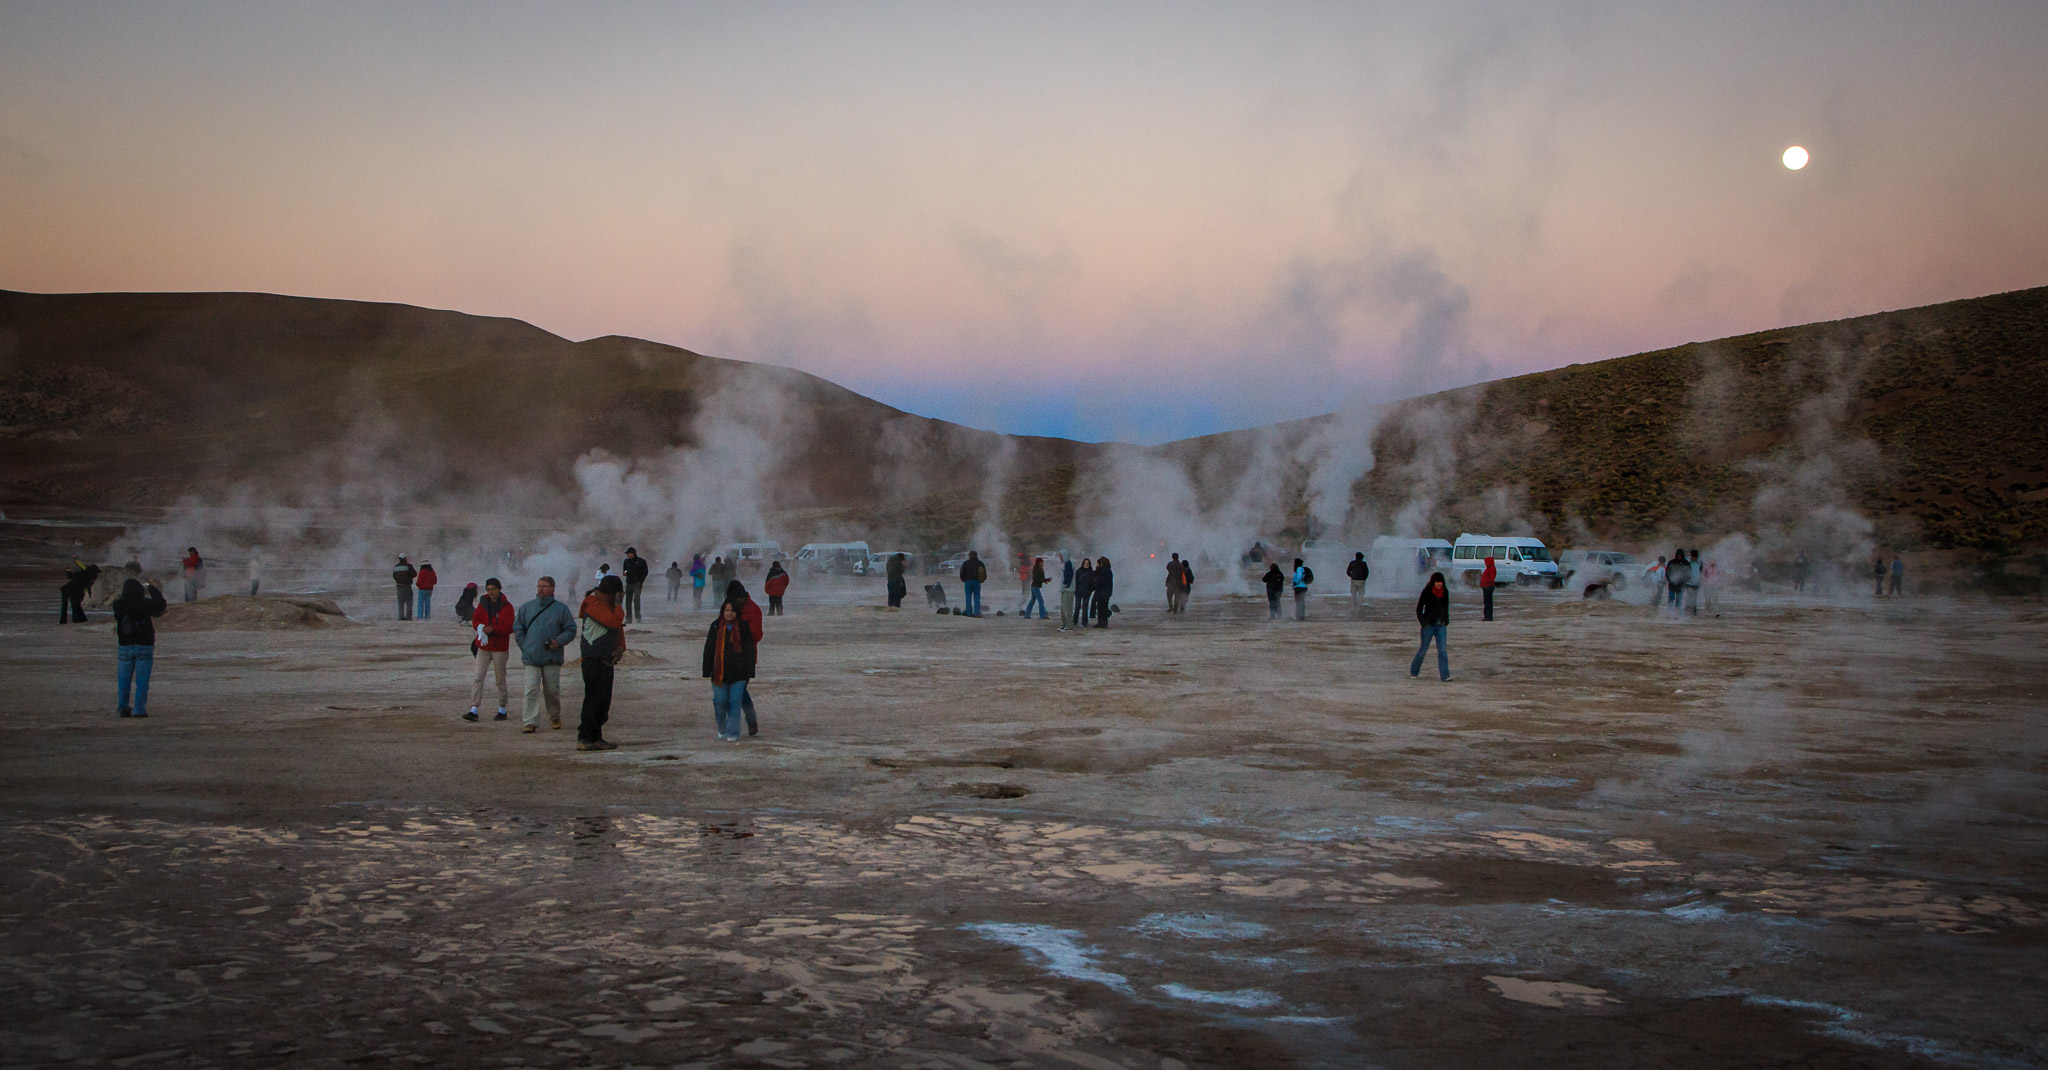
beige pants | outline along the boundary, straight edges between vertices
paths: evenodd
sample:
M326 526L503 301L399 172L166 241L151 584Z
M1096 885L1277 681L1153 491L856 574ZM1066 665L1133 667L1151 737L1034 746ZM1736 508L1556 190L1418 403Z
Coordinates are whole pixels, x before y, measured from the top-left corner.
M523 724L536 727L540 724L541 709L544 701L550 723L559 725L561 713L560 688L561 665L524 666Z
M507 674L509 651L497 651L479 650L475 656L476 670L472 699L472 708L482 707L487 672L495 665L496 684L498 695L498 709L503 709L508 705Z

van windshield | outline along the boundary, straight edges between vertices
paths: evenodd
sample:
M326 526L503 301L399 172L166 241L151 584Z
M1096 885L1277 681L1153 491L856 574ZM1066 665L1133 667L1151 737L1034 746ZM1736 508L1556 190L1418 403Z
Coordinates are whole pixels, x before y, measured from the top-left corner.
M1519 548L1523 560L1546 562L1551 560L1547 549L1543 547L1530 547L1526 546Z

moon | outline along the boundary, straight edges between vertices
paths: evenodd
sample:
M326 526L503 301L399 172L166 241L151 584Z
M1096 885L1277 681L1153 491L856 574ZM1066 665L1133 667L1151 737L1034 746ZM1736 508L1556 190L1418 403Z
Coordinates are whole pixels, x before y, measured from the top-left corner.
M1795 145L1785 149L1782 158L1783 165L1789 170L1796 171L1805 167L1809 160L1809 152L1801 146Z

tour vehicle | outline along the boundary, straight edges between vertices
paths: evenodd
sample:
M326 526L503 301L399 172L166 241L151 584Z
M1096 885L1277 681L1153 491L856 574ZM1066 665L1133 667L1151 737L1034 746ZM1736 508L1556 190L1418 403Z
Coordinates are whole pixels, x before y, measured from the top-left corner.
M796 561L813 573L856 573L862 571L873 554L865 541L836 543L812 543L800 547L795 556Z
M1561 552L1558 563L1565 583L1585 584L1606 583L1614 590L1626 589L1632 574L1640 574L1641 565L1631 553L1601 549L1581 550L1574 549Z
M1557 564L1541 541L1531 537L1461 533L1453 546L1451 567L1457 577L1469 586L1478 586L1486 557L1494 557L1496 571L1496 586L1526 586L1543 585L1555 588L1563 585Z

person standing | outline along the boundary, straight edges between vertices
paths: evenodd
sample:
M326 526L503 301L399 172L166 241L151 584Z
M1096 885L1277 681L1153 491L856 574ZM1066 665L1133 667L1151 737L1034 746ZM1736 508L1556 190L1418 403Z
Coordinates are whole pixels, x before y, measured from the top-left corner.
M764 578L764 591L769 598L768 615L784 615L782 599L790 584L790 575L783 567L781 561L771 562L770 567Z
M907 584L905 578L905 555L899 552L892 555L887 561L885 567L887 602L889 607L900 608L907 591Z
M1350 582L1350 591L1355 612L1363 608L1367 583L1370 573L1370 569L1363 552L1356 552L1353 559L1346 567L1347 578Z
M625 584L625 598L624 607L628 624L643 620L641 597L649 570L647 560L638 555L636 548L629 546L622 561L621 569Z
M967 559L960 565L959 573L963 588L963 612L965 616L976 617L981 616L981 587L986 578L987 572L986 567L979 558L977 551L969 551Z
M1037 607L1040 620L1049 619L1042 589L1049 581L1045 571L1045 564L1042 557L1034 557L1030 566L1029 585L1030 592L1029 599L1025 604L1022 614L1025 619L1029 617L1033 606Z
M583 598L578 614L579 624L580 668L584 686L578 731L577 751L602 751L616 749L616 745L603 738L603 727L608 721L617 664L625 656L626 644L623 610L619 605L624 585L617 577L607 576Z
M1305 622L1308 591L1313 581L1313 571L1305 564L1303 559L1296 557L1294 561L1292 585L1295 608L1295 620Z
M1060 592L1061 620L1060 631L1068 630L1072 622L1075 597L1075 586L1076 566L1063 549L1060 553L1062 564L1062 575Z
M577 634L577 621L567 606L555 598L555 580L548 575L537 580L536 597L519 606L514 619L511 636L520 649L524 678L522 705L523 733L530 734L537 732L541 711L544 704L552 729L561 729L560 671L565 659L564 650Z
M1269 563L1269 568L1262 578L1266 589L1269 612L1269 621L1281 621L1280 596L1286 584L1286 577L1282 572L1277 561Z
M1805 551L1800 549L1792 565L1792 572L1795 592L1804 592L1811 569L1810 562Z
M665 574L668 583L666 600L670 602L678 601L684 573L678 562L672 561Z
M1493 621L1494 590L1497 580L1497 566L1495 558L1489 555L1485 557L1479 580L1482 593L1482 621Z
M724 590L727 584L736 579L734 567L721 556L714 555L713 561L708 567L708 573L711 591L715 592Z
M188 547L188 551L182 563L184 584L183 601L190 602L197 600L204 585L204 563L196 547Z
M1114 580L1110 560L1105 556L1097 558L1091 595L1097 621L1095 627L1107 629L1112 611L1112 599L1114 591Z
M1874 580L1874 597L1883 597L1885 593L1885 585L1888 574L1888 568L1881 554L1873 557L1872 572Z
M1705 562L1702 575L1702 584L1706 609L1709 615L1719 616L1719 590L1722 578L1716 559L1710 559Z
M1447 633L1449 618L1449 599L1447 586L1442 572L1433 572L1418 600L1416 614L1421 630L1421 642L1411 662L1410 678L1418 677L1426 654L1432 642L1436 644L1440 679L1445 682L1452 680L1447 651Z
M1667 591L1667 607L1676 610L1680 608L1685 587L1690 578L1691 570L1683 550L1676 550L1666 565L1664 572Z
M83 604L86 593L96 582L100 571L97 565L85 565L74 556L71 568L66 570L64 583L60 588L60 624L71 622L86 623L87 619Z
M1075 573L1074 586L1075 611L1072 622L1076 629L1086 627L1086 620L1091 611L1094 582L1094 567L1091 559L1083 557Z
M1895 552L1890 563L1890 587L1889 592L1893 597L1902 595L1903 579L1905 568L1901 555Z
M1179 591L1181 580L1181 565L1179 555L1174 553L1167 564L1165 577L1166 609L1169 614L1177 613L1179 609Z
M730 601L721 605L718 618L712 623L705 642L702 668L703 676L712 681L712 700L715 726L719 740L730 742L740 741L741 715L745 707L749 680L754 676L757 663L757 643L751 630L741 618L739 607Z
M419 567L414 583L416 590L416 619L423 621L430 619L430 610L432 593L437 584L437 576L431 562L423 562Z
M1020 615L1028 615L1031 592L1032 559L1019 552L1015 558L1020 589L1019 601Z
M124 718L147 718L147 697L152 673L155 636L153 620L167 610L166 600L158 588L135 578L125 580L122 592L111 604L117 642L117 716Z
M404 554L399 556L392 572L392 578L395 583L399 621L411 621L414 600L413 585L418 572L409 562Z
M1195 566L1192 560L1183 558L1181 562L1181 579L1179 595L1179 612L1186 613L1195 578Z
M725 590L725 601L735 607L740 621L746 625L752 636L757 649L765 637L763 615L759 604L752 600L748 591L738 579L728 581ZM748 735L757 735L759 731L755 708L750 690L744 690L740 696L741 709L744 714Z
M706 585L708 568L701 553L693 554L693 563L688 571L691 581L693 597L693 612L701 611L703 594Z
M1704 567L1697 548L1687 551L1688 572L1685 587L1685 604L1687 612L1695 617L1699 614L1700 593L1704 577Z
M494 670L499 702L493 720L506 721L508 701L507 672L510 644L516 622L516 612L502 593L502 585L496 577L485 581L484 594L478 601L472 615L472 623L476 629L476 663L471 707L462 719L477 722L487 674Z

